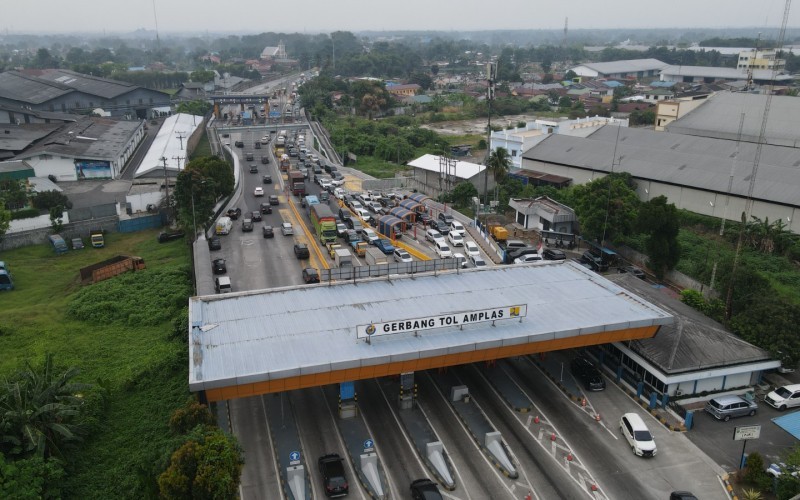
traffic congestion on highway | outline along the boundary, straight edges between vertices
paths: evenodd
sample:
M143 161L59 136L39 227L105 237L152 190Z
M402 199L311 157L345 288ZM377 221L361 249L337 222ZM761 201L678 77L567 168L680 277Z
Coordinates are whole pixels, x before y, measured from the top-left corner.
M416 443L422 430L407 422L397 404L402 382L392 377L354 382L362 435L353 438L349 425L343 422L338 387L326 386L230 400L216 407L220 422L237 436L246 453L240 491L243 499L291 498L287 485L290 466L303 463L309 478L304 498L348 495L355 498L548 499L577 498L615 499L670 498L671 492L690 489L698 499L725 498L715 470L683 435L670 431L630 399L628 395L588 366L570 363L580 352L549 353L547 360L526 357L415 374L415 403L426 423L422 427L441 444L451 478L443 477ZM208 235L208 271L215 288L199 292L211 294L305 285L318 282L321 271L331 268L436 259L455 259L462 268L503 266L465 221L433 202L392 228L381 223L412 193L397 191L376 192L361 188L364 175L332 161L336 154L324 149L300 111L300 103L293 97L290 123L287 115L270 121L268 109L286 104L275 94L260 111L268 113L264 123L242 124L234 108L216 127L217 140L238 160L240 189ZM451 386L469 386L469 400L502 437L510 465L498 464L449 396ZM364 477L366 468L352 449L354 439L376 453L383 475L380 493ZM509 265L538 265L540 252L521 253ZM577 401L563 393L566 384L582 395ZM564 259L563 251L546 252L546 259ZM645 432L654 446L650 448L638 441Z

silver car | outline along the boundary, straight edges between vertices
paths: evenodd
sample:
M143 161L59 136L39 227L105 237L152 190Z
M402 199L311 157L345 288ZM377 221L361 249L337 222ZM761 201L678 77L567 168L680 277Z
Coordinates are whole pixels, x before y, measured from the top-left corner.
M738 396L732 395L716 397L708 401L704 410L719 420L728 421L731 417L748 416L752 416L756 414L757 408L757 404L753 401L748 401Z

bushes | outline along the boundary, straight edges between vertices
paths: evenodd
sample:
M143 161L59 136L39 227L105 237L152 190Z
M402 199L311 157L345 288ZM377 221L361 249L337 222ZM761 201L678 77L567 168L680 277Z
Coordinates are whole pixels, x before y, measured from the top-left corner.
M139 326L153 326L174 319L184 308L191 291L187 268L182 265L160 270L149 270L121 275L86 287L79 291L68 306L67 314L73 318L94 323L116 323L132 327Z
M38 209L32 208L27 209L23 209L11 212L11 220L18 220L22 219L38 217L41 213Z

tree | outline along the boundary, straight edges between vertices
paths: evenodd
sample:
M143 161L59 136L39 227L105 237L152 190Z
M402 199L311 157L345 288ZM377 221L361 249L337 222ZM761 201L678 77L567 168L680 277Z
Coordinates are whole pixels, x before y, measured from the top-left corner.
M668 204L666 197L662 195L652 199L640 207L636 223L637 230L647 234L646 249L649 259L649 266L660 280L666 271L674 268L680 257L680 246L677 239L680 227L678 212L674 204Z
M486 166L484 184L484 203L488 206L488 175L491 173L496 184L503 180L511 167L512 163L508 150L502 147L499 147L490 153Z
M191 81L200 83L204 83L214 81L215 77L215 72L208 70L199 70L193 71L190 75Z
M558 102L558 106L560 110L565 111L569 110L572 106L573 104L572 100L568 97L567 96L563 96L559 98Z
M60 206L68 209L72 207L72 204L67 197L61 192L53 190L45 191L39 192L36 196L32 198L32 202L35 207L41 210L49 210L54 207Z
M781 360L785 366L795 367L800 359L800 341L796 334L796 328L800 321L800 306L792 303L768 293L759 293L751 297L751 302L748 306L737 309L739 312L732 317L730 324L732 331L745 340L771 352L773 356Z
M51 208L50 207L49 215L51 223L52 228L54 233L59 233L63 227L63 215L64 207L60 206L56 206Z
M171 431L177 434L185 434L198 426L204 426L213 427L216 423L216 418L209 410L207 405L199 403L195 397L190 397L183 407L176 409L171 418L169 424Z
M472 199L478 196L478 192L474 185L469 182L460 182L453 189L450 197L454 205L458 207L468 207L472 206Z
M210 222L213 215L213 208L215 201L214 191L216 183L210 178L204 175L200 169L192 169L186 168L177 175L174 197L178 212L179 225L194 236L198 228L204 227Z
M158 486L161 497L170 500L209 499L238 499L238 489L244 460L242 451L235 438L224 433L221 429L198 427L178 449L171 456L168 468L158 478Z
M45 458L52 456L63 456L64 446L78 442L85 429L85 413L84 400L81 394L92 389L91 385L77 383L72 380L79 374L77 368L71 368L61 371L55 366L53 354L47 354L42 364L35 366L27 362L24 369L5 380L0 392L0 452L15 456L37 456Z
M581 226L581 230L585 236L600 241L613 241L617 236L631 233L636 217L639 201L635 191L635 184L630 174L626 172L613 173L585 184L577 186L573 189L576 210Z
M11 216L11 212L6 209L6 205L4 197L0 197L0 240L1 242L10 225Z
M431 74L435 76L438 75L440 67L436 64L432 64L434 65L431 65L430 70Z
M203 116L209 112L211 108L211 104L207 101L203 100L192 100L194 101L181 102L176 108L177 113L185 113L194 115L199 116Z

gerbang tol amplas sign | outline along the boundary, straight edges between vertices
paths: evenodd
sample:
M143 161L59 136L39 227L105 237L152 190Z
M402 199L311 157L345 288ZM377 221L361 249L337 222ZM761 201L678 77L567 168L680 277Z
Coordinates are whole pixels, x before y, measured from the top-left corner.
M527 316L527 305L512 305L480 310L458 312L412 319L402 319L393 321L372 323L357 326L357 339L368 339L380 336L459 326L502 320L517 319Z

